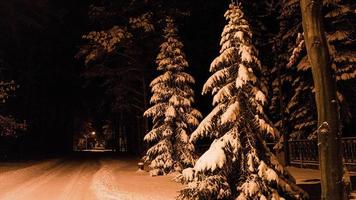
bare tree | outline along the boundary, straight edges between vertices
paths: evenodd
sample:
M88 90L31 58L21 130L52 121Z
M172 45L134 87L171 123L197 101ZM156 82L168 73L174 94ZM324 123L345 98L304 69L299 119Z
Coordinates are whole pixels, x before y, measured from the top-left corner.
M321 186L322 190L321 199L325 200L330 199L336 200L347 199L347 195L343 189L343 166L340 148L340 141L338 138L340 134L339 127L339 118L336 94L336 87L335 78L332 73L331 64L331 60L326 39L321 10L322 6L322 0L301 0L300 4L302 16L302 21L306 46L309 60L311 64L313 77L315 88L315 95L318 117L319 154L321 175Z

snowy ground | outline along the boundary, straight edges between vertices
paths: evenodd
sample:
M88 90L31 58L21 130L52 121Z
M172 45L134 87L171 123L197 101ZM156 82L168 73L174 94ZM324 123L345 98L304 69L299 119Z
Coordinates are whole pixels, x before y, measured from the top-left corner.
M84 158L76 158L49 160L41 162L11 163L0 163L0 200L56 200L92 200L96 199L101 200L164 200L174 199L178 191L181 186L173 181L174 176L156 177L150 177L147 172L137 172L137 160L128 158L122 159L115 159L108 157L102 158L98 156L89 159L87 154Z
M172 181L173 175L161 177L150 177L147 172L137 171L137 160L129 157L116 158L108 156L98 156L98 152L96 156L89 155L79 156L63 159L56 159L39 162L4 163L0 163L0 200L72 200L158 200L173 200L182 186ZM320 194L319 170L302 169L291 167L290 172L296 177L297 183L311 194L312 200L317 200Z
M311 198L309 199L313 200L317 200L320 199L320 172L319 170L309 169L304 169L293 167L287 167L290 172L296 179L297 184L301 187L307 192L308 192ZM350 172L350 176L353 188L351 195L352 196L351 198L352 200L356 200L356 173L352 172Z

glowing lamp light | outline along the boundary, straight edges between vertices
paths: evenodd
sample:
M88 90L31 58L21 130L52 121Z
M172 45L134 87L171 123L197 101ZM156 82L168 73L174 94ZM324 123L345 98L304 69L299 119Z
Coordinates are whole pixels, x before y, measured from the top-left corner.
M93 132L90 133L93 135L97 134L93 131Z

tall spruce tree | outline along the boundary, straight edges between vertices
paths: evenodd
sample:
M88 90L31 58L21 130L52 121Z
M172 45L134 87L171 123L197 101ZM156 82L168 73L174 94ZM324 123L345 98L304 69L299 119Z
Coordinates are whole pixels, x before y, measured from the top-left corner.
M275 54L279 56L272 71L275 75L275 79L273 85L274 97L272 100L271 112L276 113L284 113L284 118L276 124L281 125L282 120L289 122L282 125L284 129L288 131L291 139L296 139L315 138L315 133L317 126L317 121L313 82L310 65L307 56L302 32L301 19L301 15L299 5L299 1L289 0L282 0L280 10L280 32L275 39ZM355 23L356 19L353 10L355 2L347 0L343 1L339 0L324 0L323 5L324 23L330 52L333 59L332 67L335 71L337 81L338 99L340 103L341 113L341 124L347 124L351 115L348 104L352 99L348 96L344 96L343 94L355 92L355 85L356 69L355 64L356 60L352 55L356 53L350 50L355 45L356 29ZM279 102L282 102L282 106Z
M274 136L278 133L269 123L263 111L263 107L266 97L260 89L262 84L259 78L261 70L261 65L257 55L257 51L252 43L252 33L249 25L239 5L232 3L225 15L228 22L222 34L220 55L211 63L210 70L213 74L204 85L203 93L211 92L214 96L213 101L215 107L211 113L207 116L193 133L191 137L191 142L203 137L216 138L209 148L198 160L194 167L185 169L182 174L181 181L189 183L180 193L178 199L203 199L207 200L226 199L278 199L282 198L299 199L307 198L307 194L297 187L292 176L279 163L276 158L268 149L263 139L264 135L269 134Z
M157 57L156 62L158 66L157 70L163 72L163 74L154 79L150 84L153 94L150 102L154 105L145 112L144 116L153 118L153 129L143 137L145 141L152 145L148 150L144 159L149 165L151 175L161 175L176 171L180 172L185 168L194 165L196 158L194 154L194 146L189 140L189 135L199 123L198 119L202 117L199 111L192 107L194 93L190 86L195 82L192 76L183 71L188 67L188 63L182 50L183 46L177 34L178 31L171 18L167 18L167 23L164 32L164 41L160 46L160 51Z

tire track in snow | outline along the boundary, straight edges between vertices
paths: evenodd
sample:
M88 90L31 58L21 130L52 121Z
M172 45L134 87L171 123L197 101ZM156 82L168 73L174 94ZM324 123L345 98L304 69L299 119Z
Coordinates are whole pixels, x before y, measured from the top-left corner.
M57 176L63 171L64 171L66 166L65 163L62 162L47 170L42 174L41 175L26 182L18 186L13 190L6 193L4 196L0 197L1 200L21 200L26 199L26 197L34 191L42 186L49 181Z
M89 188L93 175L97 170L98 166L98 162L94 162L90 163L86 162L81 165L79 172L72 176L70 181L69 182L66 186L63 193L62 194L58 199L59 200L77 200L82 199L86 200L90 199L94 199Z
M81 163L77 170L75 172L70 178L70 180L66 185L63 192L61 194L58 198L60 200L67 200L71 199L71 195L72 197L75 189L76 190L79 187L80 181L78 181L83 173L84 169L86 165L82 163Z
M100 170L95 173L92 181L91 188L98 200L150 200L146 198L139 198L133 197L133 195L127 192L120 191L120 190L117 185L117 182L115 178L113 168L114 166L119 168L120 169L130 166L130 164L126 163L121 163L116 160L107 159L105 160L101 160L100 162L100 166L101 164Z
M115 181L112 170L106 165L102 164L99 170L94 175L91 185L91 189L99 200L121 200L119 197L120 193L116 185L115 186Z
M0 196L1 196L8 192L13 188L36 177L40 176L43 171L46 171L51 169L60 164L60 163L64 161L59 159L55 159L53 160L49 160L22 168L20 169L8 171L0 173Z
M44 162L42 162L27 166L26 167L13 170L6 171L4 172L0 171L0 184L4 182L9 178L7 177L20 178L22 177L20 176L32 175L32 174L40 171L44 171L54 167L54 166L59 164L64 161L63 160L56 159L52 160L48 160Z

